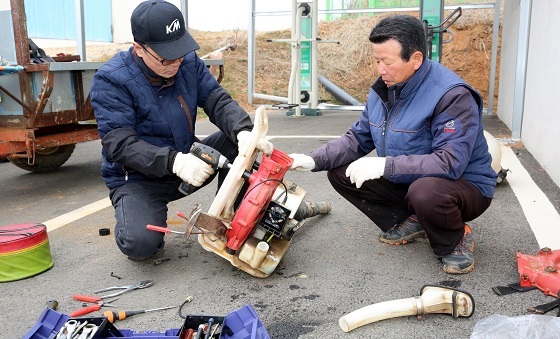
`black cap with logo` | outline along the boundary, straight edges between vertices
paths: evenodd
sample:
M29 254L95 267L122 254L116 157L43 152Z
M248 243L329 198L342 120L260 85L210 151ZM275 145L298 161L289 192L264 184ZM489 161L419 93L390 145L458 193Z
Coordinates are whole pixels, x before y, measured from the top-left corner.
M133 12L131 18L131 27L134 40L139 43L145 43L159 55L163 58L168 60L172 60L180 58L191 52L200 48L199 46L186 29L183 16L180 10L174 5L168 2L161 0L151 0L140 3Z

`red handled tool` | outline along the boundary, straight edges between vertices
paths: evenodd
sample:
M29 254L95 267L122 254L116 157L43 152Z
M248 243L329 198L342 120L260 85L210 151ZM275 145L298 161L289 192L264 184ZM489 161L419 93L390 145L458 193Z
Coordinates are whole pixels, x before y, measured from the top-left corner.
M73 297L74 300L82 301L90 303L96 303L93 305L87 306L73 312L69 315L71 318L80 316L88 314L92 312L99 311L102 306L115 307L118 306L110 304L110 303L118 299L118 298L113 299L109 301L105 302L102 301L102 297L95 297L75 294Z

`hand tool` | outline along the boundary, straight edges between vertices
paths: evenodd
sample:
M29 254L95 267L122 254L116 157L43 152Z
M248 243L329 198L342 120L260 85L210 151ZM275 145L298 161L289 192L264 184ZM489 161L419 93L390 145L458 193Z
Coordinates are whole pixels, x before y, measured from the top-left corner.
M214 326L214 328L211 333L210 338L214 338L214 335L217 333L221 333L218 330L219 328L221 332L221 325L220 323L216 323Z
M64 325L59 331L55 339L71 339L79 323L75 320L68 320Z
M78 323L78 324L74 331L74 333L72 335L73 338L77 338L78 337L78 333L80 333L85 326L88 325L88 321L84 321L80 323ZM92 324L91 324L89 325L96 326Z
M165 307L151 309L134 311L117 311L119 312L111 311L106 311L102 314L106 317L107 317L108 321L112 323L118 320L123 320L134 315L150 312L175 308L177 308L180 306L169 306Z
M192 339L192 338L194 334L194 329L190 329L190 328L186 330L183 335L180 339Z
M116 298L106 302L101 301L100 297L92 297L80 295L74 295L73 298L75 300L87 302L93 302L96 304L89 306L87 306L74 312L69 315L71 317L76 317L91 313L92 312L100 310L102 306L115 307L118 306L110 304L119 298Z
M214 171L227 166L231 166L228 159L220 153L211 147L197 142L194 142L190 149L190 153L202 160L212 167ZM188 196L197 188L186 182L182 182L179 188L180 192Z
M93 324L88 324L84 326L80 335L77 339L89 339L93 337L98 328L99 327Z
M129 291L146 288L151 286L155 283L151 280L146 280L140 282L136 284L124 286L117 286L106 288L92 292L96 294L108 291L114 290L121 289L121 291L111 294L100 297L103 298L108 298L117 296Z
M198 330L194 338L197 339L202 339L202 334L204 330L205 326L204 324L200 324L198 328Z
M209 339L210 337L210 332L212 328L212 326L214 322L214 318L209 318L206 332L204 338L205 339Z

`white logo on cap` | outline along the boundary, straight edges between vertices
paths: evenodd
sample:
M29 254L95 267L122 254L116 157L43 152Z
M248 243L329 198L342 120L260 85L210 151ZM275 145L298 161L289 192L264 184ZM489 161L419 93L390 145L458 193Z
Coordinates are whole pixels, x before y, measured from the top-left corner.
M175 19L171 24L166 26L166 34L169 34L174 32L180 29L180 24L179 19Z

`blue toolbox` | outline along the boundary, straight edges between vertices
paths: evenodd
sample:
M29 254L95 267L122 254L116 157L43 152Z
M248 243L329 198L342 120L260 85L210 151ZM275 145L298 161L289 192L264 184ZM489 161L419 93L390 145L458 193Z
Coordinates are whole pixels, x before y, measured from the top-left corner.
M132 339L191 339L186 337L187 333L197 333L199 327L203 327L204 331L209 329L214 332L211 338L230 339L271 339L251 305L247 305L225 316L188 315L185 320L183 326L179 329L169 329L164 332L148 332L138 333L129 329L118 329L104 317L72 318L64 314L55 311L49 308L45 309L34 326L23 337L23 339L54 339L61 330L71 322L84 323L94 324L97 328L95 333L92 338L99 339L113 338L120 337ZM212 317L212 323L208 327L208 323ZM195 331L188 331L191 329Z

